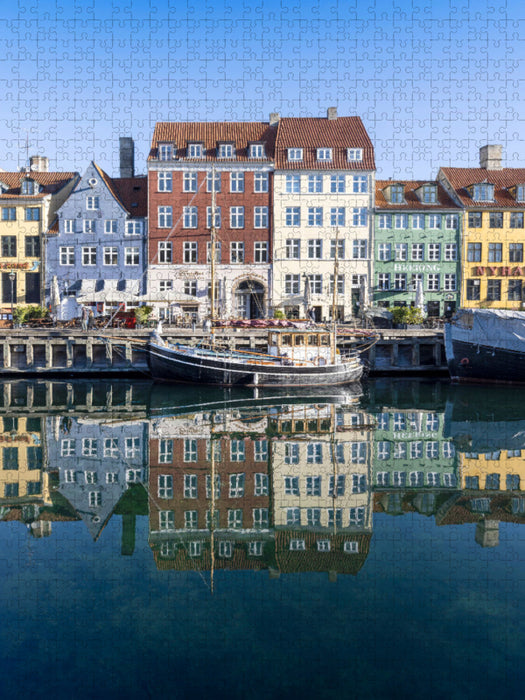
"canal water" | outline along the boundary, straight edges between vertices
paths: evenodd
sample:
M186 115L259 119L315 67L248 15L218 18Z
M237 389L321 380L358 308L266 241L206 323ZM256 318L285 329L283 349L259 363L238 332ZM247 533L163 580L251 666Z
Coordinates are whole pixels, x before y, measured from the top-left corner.
M525 557L525 407L516 388L451 387L446 381L379 379L341 391L312 394L264 394L154 385L147 382L4 381L0 395L0 566L2 698L166 698L171 697L288 698L483 698L521 695L524 678L523 652Z

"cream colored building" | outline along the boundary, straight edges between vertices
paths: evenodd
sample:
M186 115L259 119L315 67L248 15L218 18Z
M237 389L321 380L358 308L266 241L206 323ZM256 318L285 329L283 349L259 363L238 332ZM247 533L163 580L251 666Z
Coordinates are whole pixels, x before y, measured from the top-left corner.
M272 299L274 309L282 309L288 317L314 317L318 321L331 319L334 296L333 291L334 277L337 273L336 318L349 321L370 298L371 271L373 246L373 214L375 183L375 170L373 146L359 117L338 117L336 108L330 108L326 118L280 118L276 141L273 208L274 214Z

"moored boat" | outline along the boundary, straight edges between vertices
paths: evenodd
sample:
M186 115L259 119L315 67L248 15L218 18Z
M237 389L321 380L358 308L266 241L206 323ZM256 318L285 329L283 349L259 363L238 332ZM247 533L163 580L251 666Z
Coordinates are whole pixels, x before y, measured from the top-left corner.
M295 329L269 331L267 354L219 348L213 343L209 346L198 345L194 346L169 343L156 332L151 335L149 346L150 371L155 379L171 381L182 381L225 386L239 385L256 386L282 386L305 387L320 385L327 386L347 384L358 381L361 377L364 368L357 350L343 358L337 349L335 335L325 330Z
M525 382L525 312L494 309L461 309L454 316L449 323L445 325L445 347L447 362L451 378L457 381Z

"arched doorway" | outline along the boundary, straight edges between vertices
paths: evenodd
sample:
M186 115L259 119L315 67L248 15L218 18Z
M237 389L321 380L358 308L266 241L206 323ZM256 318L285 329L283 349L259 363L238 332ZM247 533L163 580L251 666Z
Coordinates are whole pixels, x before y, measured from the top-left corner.
M265 314L264 299L265 293L264 286L259 282L252 280L245 280L239 284L235 293L236 301L236 315L241 318L250 319L255 319L264 318Z

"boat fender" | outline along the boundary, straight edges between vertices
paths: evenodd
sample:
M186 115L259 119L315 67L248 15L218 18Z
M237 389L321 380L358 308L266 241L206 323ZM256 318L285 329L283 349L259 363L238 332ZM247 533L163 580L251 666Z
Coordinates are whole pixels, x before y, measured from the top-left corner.
M461 359L459 364L463 366L466 366L470 364L470 362L468 358L465 357Z

